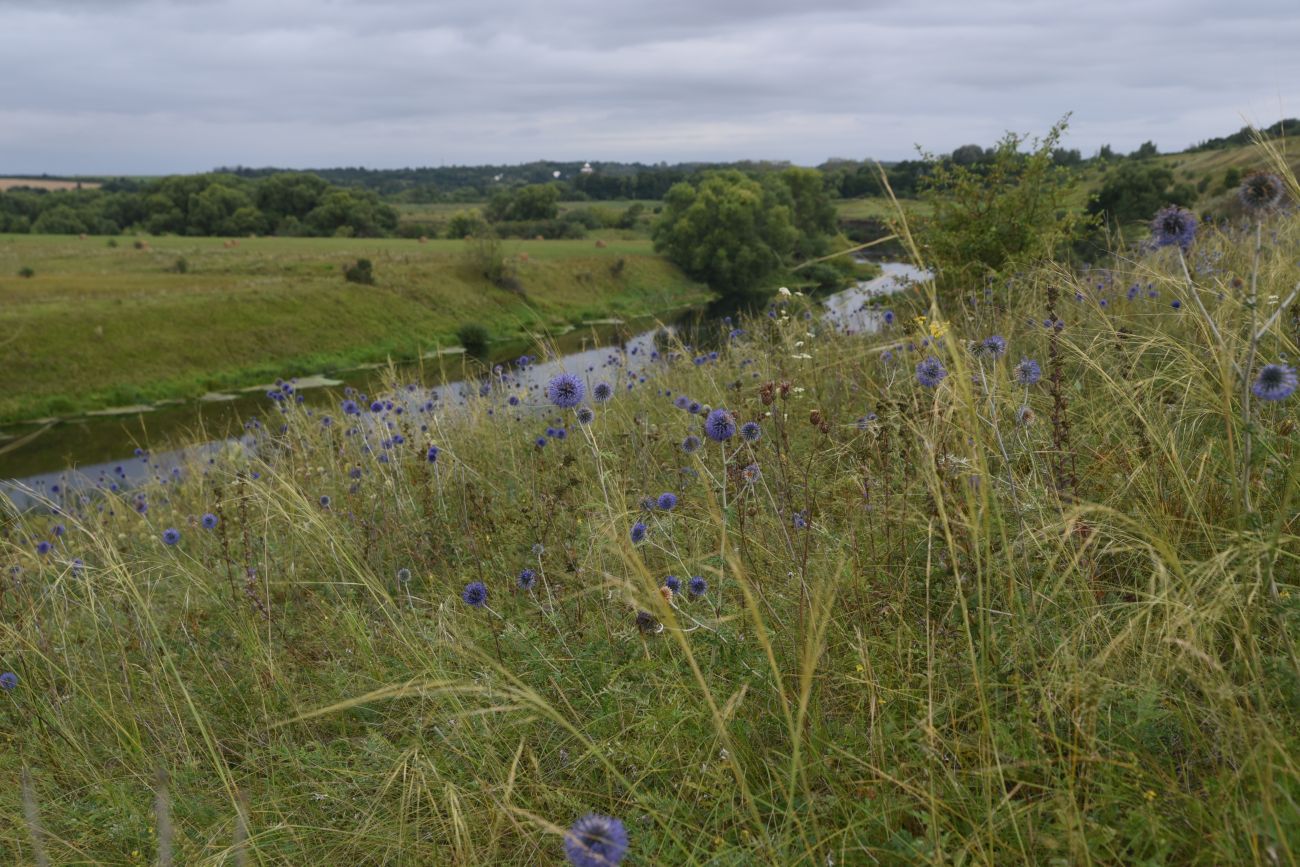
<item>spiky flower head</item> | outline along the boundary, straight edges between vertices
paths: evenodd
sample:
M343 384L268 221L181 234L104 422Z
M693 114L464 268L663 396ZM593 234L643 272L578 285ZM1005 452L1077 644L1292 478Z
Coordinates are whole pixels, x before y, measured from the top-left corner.
M1171 204L1158 212L1151 223L1152 243L1157 248L1176 245L1185 250L1190 246L1195 236L1198 223L1196 216L1190 210Z
M181 536L180 532L174 528L168 528L163 531L162 536L162 541L169 546L173 546L179 543Z
M1256 380L1251 387L1252 393L1261 400L1268 401L1276 401L1288 398L1297 388L1297 375L1295 369L1280 363L1266 365L1261 369Z
M733 414L723 408L719 408L710 411L705 421L704 428L705 435L717 442L724 442L735 435L737 428L735 419Z
M1247 209L1255 211L1267 210L1277 206L1282 200L1285 188L1282 181L1277 175L1261 171L1250 174L1242 182L1238 191L1239 200Z
M708 587L706 580L700 576L693 576L688 583L687 588L688 595L692 598L697 598L707 593Z
M949 374L937 357L930 355L916 365L916 376L918 383L925 387L932 388L936 387Z
M536 574L534 570L526 568L519 573L517 580L517 584L520 589L526 591L532 589L536 582Z
M1040 365L1034 360L1027 358L1022 358L1020 362L1016 365L1013 371L1013 376L1016 382L1025 386L1031 386L1037 383L1042 378L1042 373Z
M757 422L751 421L740 426L740 435L746 442L753 443L758 441L762 435L762 430L760 426Z
M995 359L1001 356L1006 352L1007 346L1006 340L1000 335L993 334L983 339L976 347L976 354L982 356Z
M755 484L762 478L761 469L757 463L751 463L742 469L741 473L743 481L747 484Z
M7 691L15 689L18 685L19 679L15 673L6 671L0 675L0 689Z
M634 544L638 544L645 539L647 531L647 527L645 523L638 521L632 527L630 531L630 539Z
M613 388L608 382L602 381L596 384L593 388L593 399L599 402L605 402L612 398L613 394Z
M462 593L462 598L464 602L472 607L478 608L485 605L488 597L488 591L484 582L469 582L465 587Z
M219 523L217 516L211 513L205 513L202 517L200 522L202 527L209 530L214 529Z
M691 454L695 452L700 448L701 442L697 436L693 435L689 435L681 442L681 450L687 454Z
M590 424L594 418L594 412L589 406L580 406L576 411L576 419L580 425L585 425Z
M676 495L670 492L664 492L657 498L656 505L660 510L671 511L677 504L677 499Z
M586 395L586 388L583 380L573 374L561 373L551 379L547 385L546 392L548 398L552 403L561 408L573 408L580 404Z

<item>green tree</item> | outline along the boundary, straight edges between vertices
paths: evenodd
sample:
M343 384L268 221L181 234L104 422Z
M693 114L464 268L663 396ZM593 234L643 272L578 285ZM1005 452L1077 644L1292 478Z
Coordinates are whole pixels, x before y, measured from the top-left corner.
M1069 169L1053 165L1052 155L1067 127L1068 116L1055 124L1044 138L1031 140L1016 133L1007 133L992 150L986 161L978 166L962 166L928 156L932 169L922 182L922 192L933 214L919 223L919 236L929 265L937 269L940 286L952 287L998 272L1010 271L1049 256L1077 235L1086 219L1067 204L1077 180ZM1031 149L1022 152L1022 145L1030 145Z
M493 194L484 210L484 214L490 222L521 221L534 221L555 219L558 214L559 190L554 184L534 184L511 190L499 190Z
M1101 186L1089 203L1087 209L1089 213L1103 218L1108 222L1120 225L1150 218L1162 207L1169 204L1188 205L1196 199L1195 189L1186 184L1174 185L1174 174L1170 169L1150 162L1123 162L1111 169L1104 178Z
M794 227L798 233L795 250L796 259L806 259L823 255L829 250L828 237L836 231L836 211L826 190L822 173L816 169L811 168L789 167L776 176L785 189Z
M741 296L757 291L763 279L782 267L794 250L799 234L793 223L790 207L777 201L772 189L734 169L705 175L695 186L685 182L674 185L665 195L663 212L653 229L654 247L694 278L706 282L712 289L726 296Z

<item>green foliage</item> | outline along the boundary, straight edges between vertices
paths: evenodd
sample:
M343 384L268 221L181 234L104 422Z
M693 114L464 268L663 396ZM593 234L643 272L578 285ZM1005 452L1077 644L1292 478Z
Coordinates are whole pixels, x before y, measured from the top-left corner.
M59 513L6 508L5 565L0 670L19 672L19 686L0 695L5 748L0 750L0 847L11 864L36 864L24 811L39 816L50 863L550 865L564 863L560 830L588 811L621 818L630 837L626 865L1288 865L1298 861L1300 595L1294 395L1246 418L1233 362L1243 360L1261 319L1230 278L1253 273L1254 233L1206 231L1195 253L1216 264L1189 284L1174 250L1117 256L1102 275L1051 262L994 285L978 305L934 303L924 288L887 299L898 318L884 334L848 333L803 318L818 308L795 295L774 316L741 317L708 364L666 332L644 382L612 370L618 393L564 439L529 445L560 412L507 411L509 395L540 403L535 391L495 378L488 394L411 412L441 380L433 372L410 394L411 370L371 394L409 407L374 417L389 446L340 430L338 396L312 395L245 434L255 447L208 450L133 490L74 492ZM1300 278L1297 219L1276 213L1256 271L1260 298L1285 297ZM699 417L673 409L666 390L758 422L763 436L684 454L676 444L700 431ZM929 347L950 373L936 388L922 388L911 371L919 354L884 351L943 332ZM316 286L312 341L334 320L354 331L375 303L346 310ZM1278 316L1261 342L1270 360L1300 355L1295 325ZM143 333L141 280L181 282L153 269L131 281L130 326ZM703 597L661 591L667 574L706 578ZM1026 387L1012 373L1022 355L1042 362L1043 381ZM282 242L289 263L344 242ZM85 339L84 321L60 322L40 337ZM487 606L471 609L459 595L472 580L487 585ZM967 347L995 332L1009 344L1000 358ZM1038 326L1055 299L1069 323L1061 331ZM1125 286L1154 284L1162 298L1125 300ZM663 490L678 496L671 512L640 505ZM1219 333L1188 303L1190 292L1201 292ZM102 263L146 258L79 247ZM154 803L168 808L174 834L159 833ZM259 339L293 335L291 323L275 321ZM385 277L412 247L394 242ZM627 538L634 521L651 528L640 546ZM522 568L537 572L531 590L516 584ZM1077 462L1074 485L1057 472Z
M460 211L451 218L448 224L446 236L453 239L463 239L483 234L487 229L487 225L478 211Z
M472 356L481 358L486 356L490 341L490 335L488 329L480 323L471 322L462 324L457 328L456 335L462 347Z
M829 250L829 237L836 232L836 211L827 192L822 173L816 169L792 167L782 171L769 182L778 185L772 198L789 206L793 225L798 234L794 251L795 258L800 260L822 256Z
M373 285L375 281L372 262L367 258L359 258L354 262L344 267L344 279L349 282L368 285Z
M175 259L172 266L169 270L174 273L181 274L188 273L189 267L188 260L183 256Z
M24 266L17 271L17 275L22 278L29 279L35 276L35 270L29 266Z
M704 282L724 296L737 297L755 292L766 277L777 271L794 251L799 238L790 206L782 203L780 191L733 170L708 175L696 186L684 183L672 187L665 196L664 211L652 230L655 247L689 275Z
M558 205L560 198L559 188L553 184L534 184L515 189L502 189L493 194L484 209L484 214L489 223L554 220L558 215Z
M1114 224L1121 225L1142 220L1149 220L1162 207L1169 204L1189 205L1195 201L1196 193L1193 187L1182 183L1176 184L1173 172L1160 164L1126 161L1109 170L1100 187L1088 204L1088 212Z
M1242 172L1240 168L1234 166L1226 169L1223 176L1221 188L1224 192L1233 190L1240 185L1242 178Z
M1068 125L1064 118L1041 139L1030 140L1016 133L1007 133L980 165L966 166L930 157L931 171L923 183L923 199L931 206L931 215L919 221L919 237L927 264L936 268L941 285L954 288L994 273L1009 273L1050 257L1076 236L1086 221L1068 205L1078 178L1067 168L1054 164L1052 155Z

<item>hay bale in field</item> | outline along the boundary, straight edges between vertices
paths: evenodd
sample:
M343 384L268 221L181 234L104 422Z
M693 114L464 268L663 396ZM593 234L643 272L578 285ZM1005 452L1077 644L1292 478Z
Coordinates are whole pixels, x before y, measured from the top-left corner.
M428 237L424 235L420 235L418 239L419 244L424 244L428 242Z
M518 257L521 262L525 262L529 261L529 256L527 252L523 252L521 251L518 255Z
M598 239L595 243L596 248L607 248L607 243L603 239Z
M80 233L79 235L79 239L82 240L86 240L87 238L87 234L85 233Z
M541 241L545 240L544 236L539 234L540 235L536 235L534 240Z

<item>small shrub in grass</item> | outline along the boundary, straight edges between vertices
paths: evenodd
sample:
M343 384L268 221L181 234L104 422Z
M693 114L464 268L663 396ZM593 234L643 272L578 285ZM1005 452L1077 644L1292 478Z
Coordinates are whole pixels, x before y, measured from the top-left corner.
M29 266L25 266L20 268L17 273L20 278L31 278L35 276L35 270Z
M188 260L184 257L178 257L169 270L174 273L181 274L186 274L189 269Z
M490 340L490 335L486 327L478 323L465 323L457 328L457 338L468 354L477 357L482 357L486 356Z
M349 282L367 285L373 285L375 281L372 262L366 258L360 258L344 268L344 278Z

